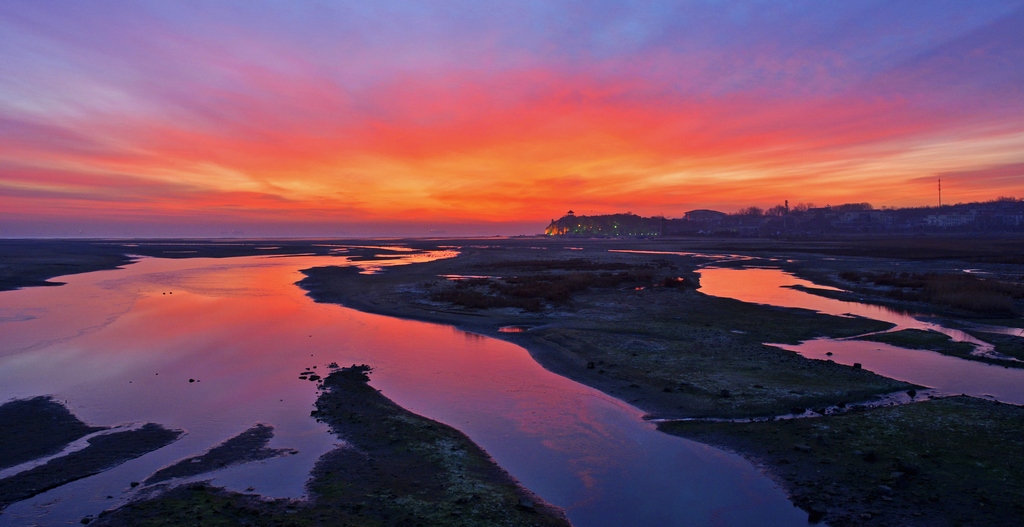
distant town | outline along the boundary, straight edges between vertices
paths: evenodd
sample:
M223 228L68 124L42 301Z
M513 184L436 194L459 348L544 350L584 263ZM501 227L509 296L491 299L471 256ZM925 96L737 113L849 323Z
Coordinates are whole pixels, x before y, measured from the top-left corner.
M870 203L855 203L821 207L800 203L791 208L787 202L766 210L753 206L733 213L704 209L687 211L681 218L643 217L631 213L587 216L577 215L571 210L564 216L551 222L545 230L546 235L557 236L615 237L630 236L691 236L695 235L754 237L795 236L807 237L852 234L1001 233L1024 233L1024 199L1002 197L993 201L917 208L889 208L875 209Z

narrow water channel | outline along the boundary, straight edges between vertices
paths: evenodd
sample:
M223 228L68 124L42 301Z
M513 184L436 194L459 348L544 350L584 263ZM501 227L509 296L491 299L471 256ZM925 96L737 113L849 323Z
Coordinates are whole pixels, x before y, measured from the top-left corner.
M337 306L314 303L293 283L302 278L299 268L347 263L343 257L251 258L221 259L144 259L123 269L64 277L67 286L0 292L0 401L51 394L87 423L103 425L155 422L189 432L176 443L113 469L12 505L0 517L0 525L63 525L111 507L136 495L129 482L141 481L161 466L197 454L261 421L277 427L270 447L295 448L300 454L229 468L203 477L237 491L252 487L263 495L300 497L313 462L340 442L308 414L317 394L314 383L297 379L302 369L315 366L322 372L328 363L373 365L372 384L398 404L464 431L525 485L546 500L565 509L575 525L806 525L806 514L794 507L774 483L740 456L655 431L636 408L542 369L520 346L442 326L372 315Z
M944 355L926 350L911 350L876 342L845 339L839 340L826 338L807 341L797 345L773 344L811 358L847 364L861 363L864 368L881 375L932 388L947 394L964 394L1024 405L1024 369L1003 367ZM746 302L786 307L807 309L838 316L855 315L896 324L896 329L916 329L937 331L950 336L957 341L985 344L961 331L916 318L911 314L881 306L835 300L797 290L791 286L825 288L778 269L754 268L705 268L700 271L700 291L709 295L732 298Z

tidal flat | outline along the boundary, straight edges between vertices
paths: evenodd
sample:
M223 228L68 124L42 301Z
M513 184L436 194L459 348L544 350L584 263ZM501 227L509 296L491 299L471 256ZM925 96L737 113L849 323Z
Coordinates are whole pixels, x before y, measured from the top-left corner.
M324 421L346 442L319 459L308 484L309 500L264 500L249 494L231 493L202 483L181 486L152 499L134 502L99 517L94 525L109 526L252 525L436 525L469 526L488 525L559 526L570 525L562 513L522 487L461 432L401 408L368 385L370 367L354 365L334 371L326 377L313 416Z
M873 374L857 366L814 360L763 343L797 342L818 337L845 338L883 332L893 327L885 322L746 303L701 294L696 270L707 263L737 267L769 265L831 284L843 285L839 274L852 267L916 269L922 272L991 265L1002 280L1017 280L1020 241L984 240L971 244L913 239L909 244L872 239L846 245L746 241L704 243L572 241L573 248L550 242L534 251L495 245L461 252L459 258L403 269L382 276L363 276L343 269L318 268L304 271L309 278L300 283L318 301L335 302L373 312L450 324L523 345L545 368L602 390L648 411L650 419L770 417L765 422L667 422L661 430L732 449L761 464L814 520L834 525L987 525L1017 518L1024 471L998 471L1008 481L997 493L973 489L976 498L965 498L962 483L976 477L975 469L998 466L1008 452L1019 452L1019 407L968 398L875 408L857 404L896 391L915 392L922 387ZM899 450L915 439L928 436L942 445L937 474L922 475L919 481L929 481L892 509L894 480L915 471L901 459L921 454ZM859 300L945 317L985 320L985 314L951 312L947 303L900 301L882 291L857 291ZM778 428L798 430L856 425L856 441L823 437L813 448L801 437L788 437L780 444ZM901 332L877 337L921 348L963 353L964 344ZM794 464L787 456L770 456L767 451L821 448L822 444L845 443L848 447L827 449L828 459ZM885 447L886 461L871 467L888 473L834 472L822 466L849 467L873 458L861 445ZM551 289L529 286L542 283L569 284L568 292L545 297ZM777 421L770 416L804 413L809 408L820 417ZM977 449L972 435L983 431L991 445ZM1001 336L1000 346L1019 345L1020 337ZM597 277L588 285L581 273ZM965 246L978 248L967 257Z
M360 267L320 266L306 269L299 285L317 302L335 303L367 312L443 324L519 344L544 368L641 408L665 432L728 448L759 464L813 520L836 525L936 524L988 525L1016 515L1012 500L1021 498L1021 470L998 473L1008 481L997 491L979 487L977 500L960 499L966 491L953 482L987 477L1006 453L1019 451L1018 407L965 397L880 407L870 405L888 395L914 393L928 388L829 359L815 360L767 343L786 345L814 339L879 338L900 345L963 354L965 343L903 331L886 333L894 324L868 318L765 305L713 296L701 291L701 270L710 267L779 268L823 285L817 294L894 307L942 319L948 325L1020 327L1019 315L963 312L924 298L896 298L879 285L846 281L842 273L855 269L877 274L896 268L915 273L946 273L980 269L1000 281L1020 280L1019 264L1004 251L1021 251L1019 241L973 241L976 252L966 255L964 242L931 240L903 243L874 240L791 242L767 240L583 240L525 238L489 240L408 240L387 242L422 251L455 251L456 257L394 267L370 275ZM169 514L187 524L188 511L200 510L207 521L236 522L310 514L308 506L289 500L268 500L217 489L202 483L173 487L155 501L137 501L104 518L106 522L136 514L152 523ZM334 253L340 243L260 241L234 243L142 242L118 249L126 254L173 258ZM364 511L393 519L424 517L427 524L441 524L467 513L455 507L447 517L415 516L414 509L392 509L392 504L346 503L348 513ZM445 495L422 491L419 480L383 494L396 502L447 504ZM532 514L545 506L517 489L491 511L509 507ZM374 442L413 441L423 430L398 427L383 437L369 433L365 449L383 448ZM380 249L367 246L349 253L352 258L371 263L393 259ZM440 478L447 472L428 462L439 455L417 447L425 473ZM934 452L904 449L923 435L942 444ZM343 436L359 428L331 421L320 407L315 414ZM999 333L997 349L1016 350L1022 337ZM868 470L837 470L866 462L865 458L883 459ZM936 454L936 467L907 460ZM985 432L986 448L975 448L970 436ZM317 467L311 485L332 479ZM349 413L356 424L380 420ZM835 427L857 433L827 435ZM7 254L0 264L21 265ZM912 483L908 499L896 495ZM790 460L790 452L813 455ZM990 333L967 330L983 339ZM775 419L795 414L806 419ZM1021 303L1010 298L1016 314Z

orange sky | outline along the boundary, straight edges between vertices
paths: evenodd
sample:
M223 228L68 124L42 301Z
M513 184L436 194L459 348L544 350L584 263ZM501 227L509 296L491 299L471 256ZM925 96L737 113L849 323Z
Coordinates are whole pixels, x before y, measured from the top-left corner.
M1015 2L913 6L829 6L814 2L732 9L687 2L654 2L637 9L603 6L510 7L494 12L469 4L434 10L397 1L372 7L338 4L322 12L276 4L226 3L197 12L159 4L113 2L102 15L83 7L55 10L42 3L0 6L0 49L14 50L0 76L0 235L425 234L442 229L451 234L534 233L570 208L581 214L623 212L676 217L693 208L769 207L785 200L823 205L867 201L877 206L928 206L936 201L935 179L943 177L944 202L963 202L1024 195L1024 10Z

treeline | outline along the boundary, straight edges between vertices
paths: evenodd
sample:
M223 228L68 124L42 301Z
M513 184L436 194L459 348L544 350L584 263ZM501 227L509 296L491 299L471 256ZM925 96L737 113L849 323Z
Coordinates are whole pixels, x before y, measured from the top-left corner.
M993 201L917 208L875 208L867 202L816 207L813 203L799 203L791 208L787 202L767 209L751 206L729 213L703 209L686 212L681 218L643 217L631 213L606 215L580 216L570 213L550 223L544 234L556 236L621 237L644 237L674 235L757 236L803 235L810 236L834 233L913 233L931 231L987 232L1024 232L1024 200L1011 197L1001 197Z

